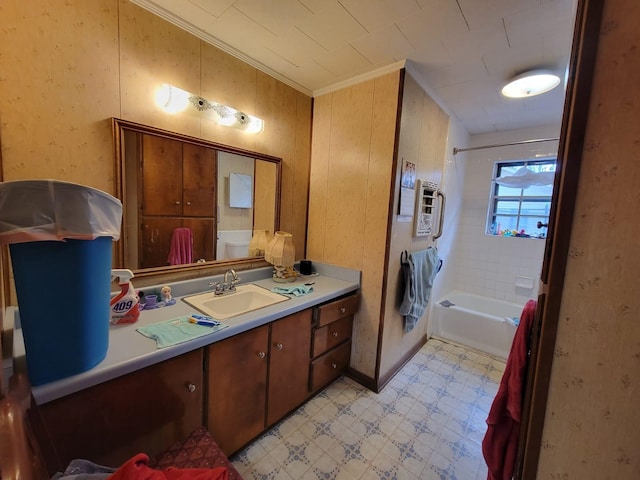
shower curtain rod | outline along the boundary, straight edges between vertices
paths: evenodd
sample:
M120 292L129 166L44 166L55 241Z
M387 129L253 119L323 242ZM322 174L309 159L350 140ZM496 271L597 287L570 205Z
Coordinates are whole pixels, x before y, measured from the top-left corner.
M474 147L462 148L453 147L453 156L457 155L457 153L462 152L474 150L484 149L491 148L524 144L543 142L555 141L559 140L559 137L555 137L551 138L546 138L527 140L508 143L500 144L494 144L478 146Z

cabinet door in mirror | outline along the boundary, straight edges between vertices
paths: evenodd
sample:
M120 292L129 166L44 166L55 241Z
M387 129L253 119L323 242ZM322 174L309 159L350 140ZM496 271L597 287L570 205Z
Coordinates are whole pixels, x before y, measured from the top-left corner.
M113 119L118 177L117 193L123 204L123 224L120 242L114 262L114 267L134 270L172 268L187 268L206 263L243 259L251 261L247 247L254 230L266 230L271 234L279 228L279 200L281 169L281 159L118 119Z

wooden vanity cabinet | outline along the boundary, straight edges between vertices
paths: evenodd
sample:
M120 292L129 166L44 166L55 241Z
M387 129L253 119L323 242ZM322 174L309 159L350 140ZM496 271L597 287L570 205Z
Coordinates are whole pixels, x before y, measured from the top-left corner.
M43 422L63 468L74 458L85 458L102 465L117 467L137 453L144 452L151 456L158 454L172 444L183 439L192 431L203 424L203 349L199 349L97 385L39 406Z
M325 304L314 308L313 327L312 358L310 368L310 380L309 389L311 393L315 393L342 375L349 365L350 361L352 328L354 315L358 310L360 302L360 294L354 294Z
M269 336L269 325L265 325L215 343L207 347L207 363L208 379L206 412L208 429L217 443L226 455L230 455L264 430L266 407L266 390Z
M352 295L312 309L307 309L207 346L39 406L42 417L63 468L73 458L86 458L103 465L118 466L139 452L156 455L200 426L206 425L225 455L231 455L305 402L314 394L341 375L349 365L353 316L359 306L359 295Z
M232 454L308 399L308 383L310 352L312 310L308 309L213 344L208 347L208 372L207 425L214 438L226 455Z
M309 395L308 385L311 336L312 310L308 309L284 318L273 323L271 327L268 385L266 427L270 427L308 399Z

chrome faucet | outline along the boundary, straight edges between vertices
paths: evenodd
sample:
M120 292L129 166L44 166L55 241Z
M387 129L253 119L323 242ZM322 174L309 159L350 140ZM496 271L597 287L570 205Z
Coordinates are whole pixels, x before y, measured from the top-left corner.
M223 282L211 282L207 285L214 288L215 295L222 295L226 293L232 293L236 291L235 285L239 282L240 278L237 274L234 269L227 269L224 275ZM231 275L231 280L228 279L229 275Z
M235 285L239 280L239 278L237 274L234 269L227 269L224 275L223 287L227 285L227 289L235 289ZM230 273L232 277L230 282L229 280L228 282L228 276Z

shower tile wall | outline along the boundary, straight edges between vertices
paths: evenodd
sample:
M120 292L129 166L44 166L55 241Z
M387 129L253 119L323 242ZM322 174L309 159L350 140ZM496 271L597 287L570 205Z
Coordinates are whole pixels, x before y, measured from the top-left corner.
M460 219L454 269L454 274L456 289L485 296L523 304L530 298L536 298L545 242L543 240L535 239L492 237L484 234L487 210L485 205L480 208L466 205ZM517 275L534 278L534 289L525 289L514 286Z
M439 299L454 288L454 274L452 268L448 268L457 254L455 247L455 240L458 234L459 219L462 212L462 202L463 198L465 165L463 159L453 155L453 147L469 144L469 134L454 116L451 116L446 151L445 170L441 186L447 197L445 207L444 226L441 237L436 242L439 257L443 260L443 267L437 276L437 281L433 284L432 298Z
M557 141L470 151L459 155L460 159L456 159L457 165L464 165L464 181L463 196L454 244L454 252L448 266L452 271L454 289L489 297L519 303L536 297L545 246L545 241L540 239L508 238L485 235L485 228L493 167L496 161L516 160L554 155L557 149ZM523 140L556 137L560 126L547 126L493 134L473 135L469 145L474 146L509 143ZM515 286L517 276L532 277L534 287L529 289Z

